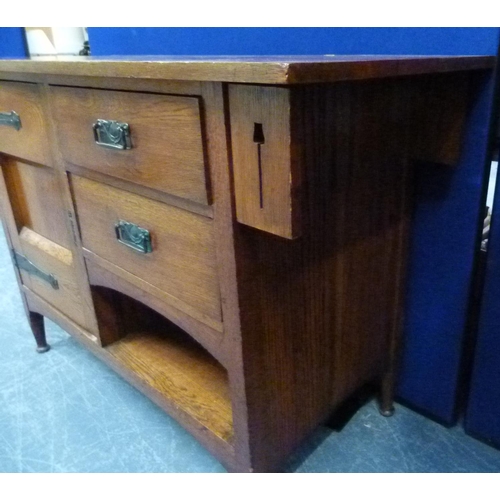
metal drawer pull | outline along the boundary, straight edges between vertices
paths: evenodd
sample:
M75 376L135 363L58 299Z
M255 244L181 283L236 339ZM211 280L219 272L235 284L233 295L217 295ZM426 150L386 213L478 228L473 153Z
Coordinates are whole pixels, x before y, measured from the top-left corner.
M130 133L130 128L128 124L110 120L97 119L97 120L93 125L93 129L95 141L98 145L109 148L123 150L128 150L132 148L132 145Z
M120 220L115 226L116 236L119 242L127 246L132 249L144 254L151 253L153 249L152 250L151 236L149 231L134 224L123 220Z
M52 274L47 273L43 271L33 263L25 257L17 252L13 251L13 257L16 267L29 273L45 281L51 285L53 289L58 290L59 286L57 278Z
M0 125L10 126L11 127L18 131L22 128L22 126L20 118L18 114L14 111L9 111L11 112L0 112Z

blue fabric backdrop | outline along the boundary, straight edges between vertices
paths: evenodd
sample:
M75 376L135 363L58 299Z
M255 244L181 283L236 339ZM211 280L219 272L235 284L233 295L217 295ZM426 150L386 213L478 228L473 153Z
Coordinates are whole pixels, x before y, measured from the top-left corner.
M485 283L481 309L471 387L465 422L465 429L471 434L486 440L500 447L500 183L497 183L488 248Z
M0 58L13 57L21 58L26 56L26 51L24 33L24 29L20 27L15 27L11 28L0 28Z
M176 55L244 55L329 54L439 54L447 55L496 54L498 28L89 28L89 37L93 55L167 54Z

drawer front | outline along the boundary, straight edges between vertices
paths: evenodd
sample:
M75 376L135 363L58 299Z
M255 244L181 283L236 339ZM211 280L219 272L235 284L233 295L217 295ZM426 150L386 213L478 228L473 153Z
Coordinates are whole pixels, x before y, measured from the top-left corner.
M50 154L44 114L42 108L40 90L36 84L0 82L0 151L15 156L38 163L46 164L50 163Z
M51 87L51 101L53 105L60 150L65 161L203 204L208 204L207 185L200 113L200 103L198 98L129 92L61 87Z
M83 300L79 287L71 251L59 245L26 227L20 233L19 238L21 258L17 258L23 284L40 296L57 309L84 328L91 329L84 314Z
M216 268L213 228L212 220L141 196L74 175L71 179L84 248L162 291L172 305L192 316L208 323L207 318L221 323L220 294ZM128 230L137 227L148 232L150 238L142 238Z

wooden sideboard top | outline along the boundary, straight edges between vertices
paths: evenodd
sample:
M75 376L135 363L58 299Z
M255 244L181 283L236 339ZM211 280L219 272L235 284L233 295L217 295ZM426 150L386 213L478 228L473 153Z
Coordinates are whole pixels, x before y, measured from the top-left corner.
M325 55L323 56L267 56L263 57L241 56L200 57L188 56L128 56L104 57L58 56L39 57L30 59L0 59L0 72L15 74L134 78L172 80L213 81L268 84L302 84L401 76L419 74L488 69L494 66L495 56L373 56L368 55L350 56Z

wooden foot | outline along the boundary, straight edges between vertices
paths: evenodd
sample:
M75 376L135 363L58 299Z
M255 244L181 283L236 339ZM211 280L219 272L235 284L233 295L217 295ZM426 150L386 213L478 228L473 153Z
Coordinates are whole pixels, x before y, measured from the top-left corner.
M50 350L50 346L46 343L46 336L45 332L44 319L43 315L35 312L30 311L28 317L32 331L36 341L37 346L36 351L39 353L44 353Z
M393 415L395 411L394 404L394 377L392 372L386 374L383 379L382 378L379 399L379 411L381 415L385 417L389 417Z
M384 409L383 410L381 406L379 409L380 414L385 417L390 417L394 415L395 409L393 405L391 408Z

